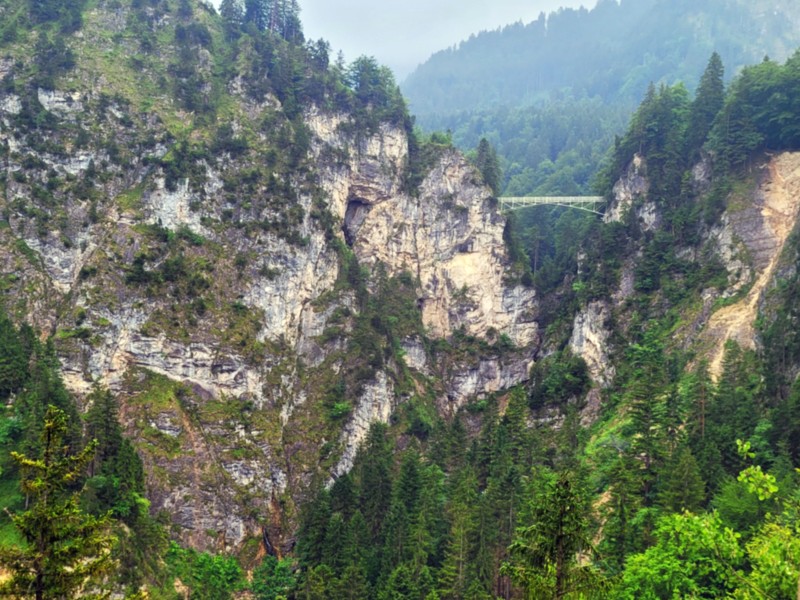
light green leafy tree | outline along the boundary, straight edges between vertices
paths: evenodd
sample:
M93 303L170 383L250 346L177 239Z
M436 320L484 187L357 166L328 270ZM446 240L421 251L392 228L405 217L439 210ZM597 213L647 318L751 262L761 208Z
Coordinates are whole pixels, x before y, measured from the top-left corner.
M724 526L716 513L700 515L685 513L668 515L659 521L655 534L656 544L644 552L630 557L620 583L612 594L614 598L629 600L652 600L666 598L720 598L733 591L736 586L734 575L742 564L744 556L739 544L739 534Z

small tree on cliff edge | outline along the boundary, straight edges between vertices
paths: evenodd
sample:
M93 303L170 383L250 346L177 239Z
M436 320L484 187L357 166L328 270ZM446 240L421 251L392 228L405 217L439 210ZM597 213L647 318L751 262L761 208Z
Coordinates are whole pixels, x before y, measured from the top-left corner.
M499 194L502 174L496 152L486 138L482 138L479 143L477 150L476 165L483 177L484 181L492 190L495 195Z
M23 547L0 548L0 564L11 571L11 578L0 587L0 595L41 600L60 598L99 598L107 596L99 591L102 578L113 566L110 553L114 538L108 531L108 516L97 518L82 511L79 505L79 492L76 488L96 450L96 442L91 443L79 453L71 455L63 440L67 431L67 419L64 412L51 405L45 414L41 457L35 459L16 452L11 452L22 473L21 488L27 499L28 510L11 516L25 543Z

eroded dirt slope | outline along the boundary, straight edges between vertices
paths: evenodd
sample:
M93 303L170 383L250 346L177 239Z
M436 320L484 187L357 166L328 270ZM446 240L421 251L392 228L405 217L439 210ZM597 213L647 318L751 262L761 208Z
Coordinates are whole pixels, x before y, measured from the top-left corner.
M742 213L740 219L732 218L731 223L739 240L750 257L754 270L753 283L747 294L735 303L721 308L712 315L702 335L703 346L709 348L707 357L711 376L717 380L721 374L725 343L729 340L734 340L744 348L753 348L756 342L754 326L758 313L759 303L773 281L785 244L796 224L800 207L800 153L786 153L775 157L765 166L768 172L756 193L753 210Z

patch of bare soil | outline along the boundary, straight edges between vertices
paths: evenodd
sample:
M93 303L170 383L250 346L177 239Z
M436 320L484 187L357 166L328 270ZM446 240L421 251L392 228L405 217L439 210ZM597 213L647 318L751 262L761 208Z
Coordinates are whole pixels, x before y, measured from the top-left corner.
M761 258L756 266L756 278L748 294L738 302L721 308L712 315L702 335L705 341L709 342L710 351L708 356L709 372L713 379L718 380L721 374L725 343L732 339L744 348L754 348L756 339L754 327L760 301L773 279L786 242L796 224L800 207L800 153L786 153L773 158L768 165L769 175L760 188L755 199L762 220L761 224L738 233L744 244Z

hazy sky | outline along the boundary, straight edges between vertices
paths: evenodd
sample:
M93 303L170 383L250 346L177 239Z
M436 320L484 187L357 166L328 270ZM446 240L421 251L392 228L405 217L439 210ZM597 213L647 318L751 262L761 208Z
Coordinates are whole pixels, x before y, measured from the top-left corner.
M402 80L407 74L436 51L449 47L482 30L489 30L521 20L525 23L532 21L543 11L548 13L562 6L593 6L596 0L479 0L300 0L301 15L307 39L325 38L330 42L335 52L342 49L348 62L363 54L370 55L394 69L398 80Z

